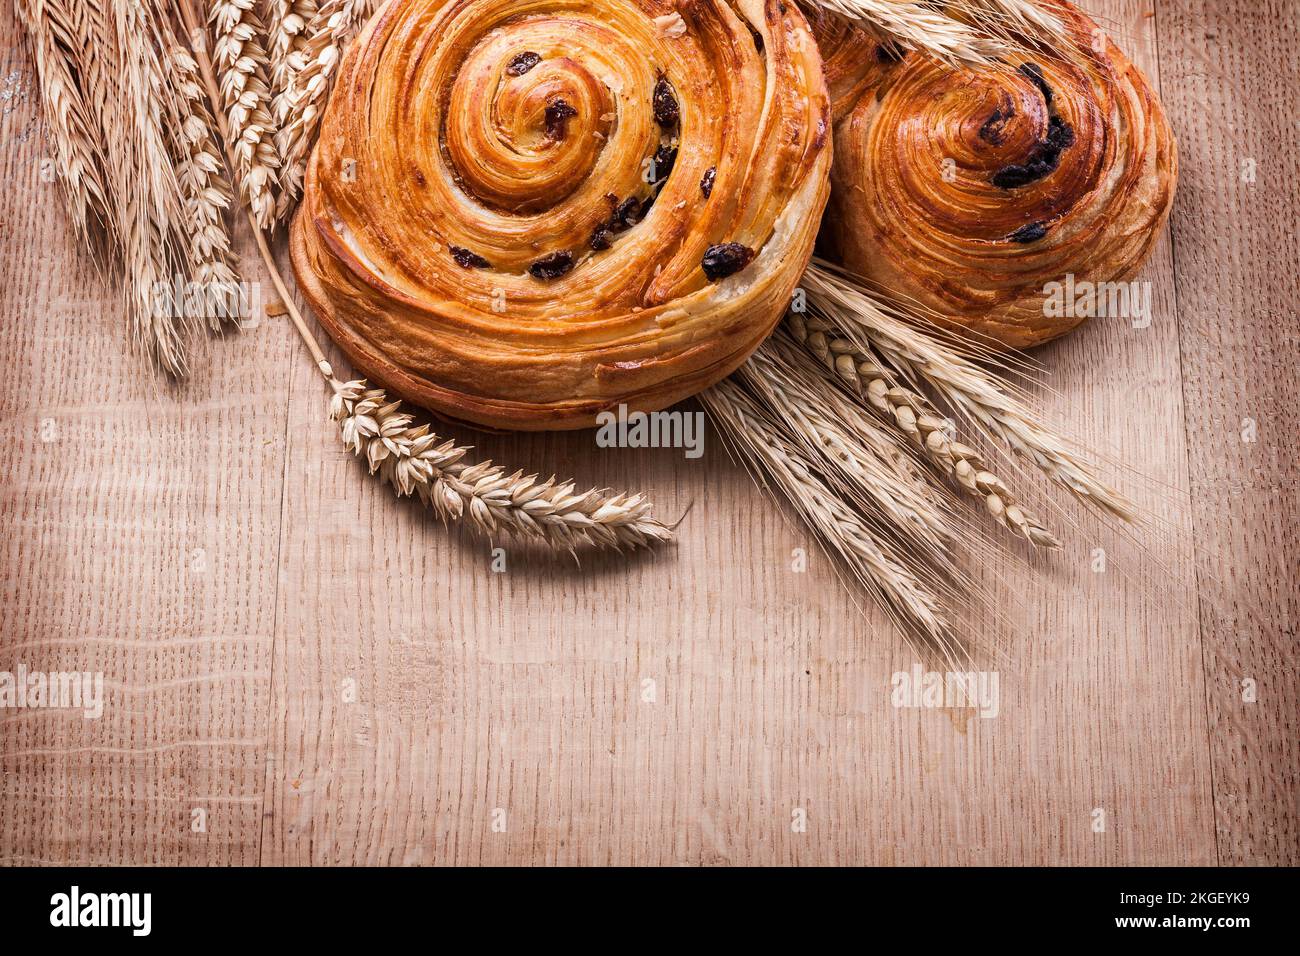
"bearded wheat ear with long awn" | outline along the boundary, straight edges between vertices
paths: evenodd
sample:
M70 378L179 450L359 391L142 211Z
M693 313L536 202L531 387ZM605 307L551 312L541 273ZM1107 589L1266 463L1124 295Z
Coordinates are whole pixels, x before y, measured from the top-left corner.
M48 124L52 135L70 216L82 239L101 253L96 257L122 285L133 343L172 375L182 376L186 370L185 337L192 330L183 313L159 301L158 290L172 287L173 277L198 278L194 241L175 164L189 158L174 129L164 129L162 116L170 120L183 111L160 44L164 34L156 7L121 0L17 0L16 11L30 37Z

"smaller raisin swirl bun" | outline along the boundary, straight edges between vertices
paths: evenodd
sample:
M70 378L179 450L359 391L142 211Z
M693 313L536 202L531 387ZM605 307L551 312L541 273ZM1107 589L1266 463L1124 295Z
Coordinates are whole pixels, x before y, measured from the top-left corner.
M1160 104L1144 76L1086 15L1061 0L1051 4L1066 26L1079 55L1069 58L1028 55L1004 71L959 72L914 53L900 58L861 31L814 19L835 107L835 164L824 240L843 265L877 287L943 321L1014 348L1030 347L1064 334L1083 320L1074 311L1045 307L1054 283L1129 280L1147 258L1169 213L1177 176L1176 143Z
M389 0L351 47L340 69L307 174L304 199L291 230L291 253L300 286L329 334L359 370L404 398L450 418L502 429L537 430L588 427L607 408L653 411L690 396L731 373L772 332L810 258L830 186L830 109L817 48L799 8L782 0Z

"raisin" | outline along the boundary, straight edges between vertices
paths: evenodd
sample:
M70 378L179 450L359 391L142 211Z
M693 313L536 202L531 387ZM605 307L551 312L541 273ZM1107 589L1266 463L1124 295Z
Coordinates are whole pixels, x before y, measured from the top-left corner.
M680 117L679 106L672 87L665 76L661 74L658 79L654 88L652 101L654 118L660 127L670 129L677 125Z
M1011 164L997 171L990 180L996 188L1007 189L1018 188L1044 178L1059 166L1061 152L1075 142L1074 130L1058 117L1052 116L1049 121L1049 130L1045 140L1035 146L1023 164Z
M1009 190L1019 188L1030 184L1048 175L1053 170L1044 163L1038 162L1031 162L1026 164L1010 164L997 171L991 179L992 184L999 189Z
M479 268L490 268L490 263L481 256L467 249L455 246L449 246L449 250L452 256L461 267L466 269Z
M609 221L609 227L612 232L621 232L640 221L639 209L640 203L636 197L629 197L617 206Z
M553 140L562 140L565 135L567 120L572 117L577 115L577 110L561 98L557 98L545 108L545 123L546 135Z
M515 77L521 76L532 70L542 59L536 52L526 51L518 54L512 58L505 70L506 74Z
M1048 135L1044 143L1047 148L1059 152L1072 145L1075 141L1075 135L1072 127L1058 116L1052 116L1049 121L1049 128Z
M1051 105L1053 98L1053 91L1047 83L1039 66L1033 63L1026 63L1017 69L1019 73L1031 81L1039 90L1043 97L1046 104Z
M1046 223L1039 221L1022 227L1007 237L1008 241L1023 244L1030 243L1042 239L1047 233L1048 229Z
M678 153L677 148L667 145L661 145L657 150L652 160L653 174L656 182L668 178L675 164Z
M553 279L561 277L571 271L574 265L572 253L563 250L551 254L536 261L530 266L528 271L535 279Z
M755 256L754 250L735 242L711 245L706 251L701 264L707 278L713 281L729 276L739 271L749 264Z
M700 183L700 188L702 193L706 199L710 196L713 188L716 176L716 167L710 167L704 174Z
M1001 145L1005 138L1005 122L1014 116L1014 108L1009 104L1004 104L1004 107L997 108L982 125L978 134L981 139L993 145Z
M633 196L620 202L614 194L607 194L605 198L613 209L608 219L598 225L593 232L590 241L591 248L598 251L609 248L612 235L623 232L640 221L653 203L652 197L643 204L637 197Z

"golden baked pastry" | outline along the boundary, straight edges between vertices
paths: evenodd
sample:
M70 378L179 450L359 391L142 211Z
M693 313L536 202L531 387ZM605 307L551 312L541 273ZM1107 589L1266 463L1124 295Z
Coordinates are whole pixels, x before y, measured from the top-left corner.
M1025 55L1000 72L960 73L915 53L900 57L861 31L822 20L813 22L827 64L836 117L832 199L826 217L827 251L872 285L920 308L934 318L1018 349L1038 344L1068 332L1090 312L1059 301L1059 284L1129 280L1147 257L1169 212L1177 176L1176 143L1160 104L1144 76L1089 18L1067 3L1052 3L1072 37L1078 56Z
M373 19L345 56L308 171L304 201L291 229L291 254L301 288L331 336L359 370L406 398L446 416L498 428L534 430L590 426L599 412L625 403L633 410L659 409L707 387L737 368L777 323L809 258L829 189L830 111L817 48L796 5L778 0L392 0Z

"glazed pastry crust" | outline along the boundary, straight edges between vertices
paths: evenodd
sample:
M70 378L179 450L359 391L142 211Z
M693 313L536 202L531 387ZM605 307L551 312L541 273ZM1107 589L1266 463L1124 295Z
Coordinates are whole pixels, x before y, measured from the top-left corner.
M622 403L639 410L661 409L714 383L740 365L777 323L809 258L829 190L830 108L816 46L795 3L763 0L391 0L370 23L345 57L308 170L303 203L291 229L290 248L300 287L330 335L361 373L442 416L497 428L536 430L591 426L599 412ZM710 278L701 266L711 247L735 243L753 252L753 259L732 274ZM628 198L642 202L654 195L643 219L607 231L608 249L592 239ZM647 160L658 157L653 174L672 166L660 187L646 183ZM661 80L665 81L680 118L672 118Z
M827 227L828 250L847 268L938 321L1016 349L1033 346L1064 334L1084 320L1044 306L1053 283L1128 281L1147 258L1169 213L1177 177L1176 143L1161 106L1142 72L1085 16L1072 6L1056 3L1080 54L1069 62L1044 56L1026 57L1019 69L979 74L959 73L912 53L895 63L870 54L880 46L866 34L841 28L818 35L827 63L871 63L866 80L842 66L827 76L836 108L836 161Z

